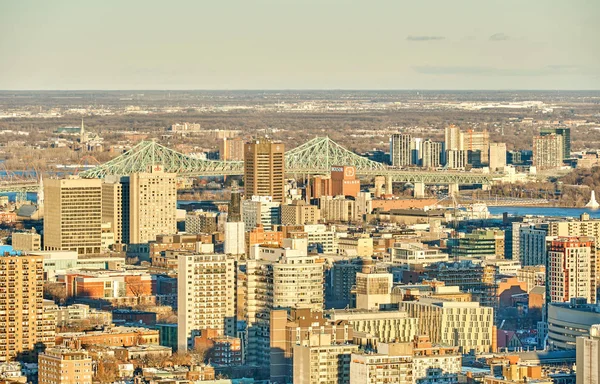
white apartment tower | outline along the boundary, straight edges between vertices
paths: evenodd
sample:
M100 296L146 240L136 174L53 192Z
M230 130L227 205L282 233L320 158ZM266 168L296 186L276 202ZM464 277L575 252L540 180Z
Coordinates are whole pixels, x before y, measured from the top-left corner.
M412 136L409 134L400 133L398 134L393 134L390 139L390 156L392 165L396 167L401 167L411 165L412 161L411 151L412 149Z
M182 253L178 257L178 351L184 351L193 346L193 340L195 336L199 336L202 330L215 329L223 335L235 336L236 312L236 262L233 257L225 255L193 254Z

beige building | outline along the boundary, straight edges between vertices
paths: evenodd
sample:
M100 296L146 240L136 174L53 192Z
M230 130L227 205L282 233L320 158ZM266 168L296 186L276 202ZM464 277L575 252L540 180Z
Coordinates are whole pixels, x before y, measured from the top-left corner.
M321 196L319 199L319 208L321 212L321 218L325 221L340 221L342 222L355 221L359 219L358 211L356 208L356 202L353 200L347 199L343 196Z
M46 179L44 183L45 206L44 227L44 250L69 250L76 251L80 254L95 253L100 253L102 240L102 181L98 179L90 179L71 178L67 179Z
M506 166L506 151L507 153L506 143L490 143L489 154L489 167L491 171L502 171Z
M600 249L600 220L594 219L590 220L588 214L583 214L579 220L552 221L548 223L548 231L547 235L553 237L583 236L594 237L596 249Z
M600 323L591 327L589 336L578 337L576 340L576 361L577 373L576 384L599 383L600 381Z
M128 244L141 244L156 240L157 235L168 234L173 234L177 232L176 221L176 203L177 199L176 180L176 174L164 172L162 166L156 165L151 168L149 172L133 174L129 176L129 213L128 217L129 233Z
M194 336L199 336L200 332L215 328L221 335L235 336L235 316L236 304L235 300L236 284L236 265L235 258L224 255L206 255L181 253L178 258L178 351L185 351L193 345Z
M429 140L426 140L421 143L421 164L423 168L436 168L440 167L441 163L442 143Z
M43 256L4 256L0 257L0 311L0 362L4 362L16 357L20 353L32 352L39 346L35 345L44 340L43 321Z
M327 312L328 318L334 323L342 322L347 324L353 328L354 334L361 333L368 334L377 339L379 342L386 343L394 341L399 342L412 342L418 331L418 319L409 316L407 312L398 310L394 311L345 310L332 310Z
M392 356L380 354L352 354L350 368L350 384L413 384L413 365L411 356Z
M473 162L476 166L480 165L489 164L489 150L490 146L489 131L485 130L481 131L467 130L463 135L463 143L464 149L470 153L479 153L479 162Z
M329 384L348 383L350 380L350 370L351 356L358 351L358 346L351 344L328 344L324 342L319 346L306 346L298 345L294 346L293 359L293 384Z
M12 234L12 246L15 251L23 251L27 252L34 251L41 251L41 236L33 230L30 232L16 232Z
M393 284L393 275L390 273L377 271L376 266L373 262L370 257L363 259L362 270L356 274L356 286L355 290L356 302L356 308L366 310L379 310L381 305L391 303L391 292Z
M373 239L367 234L359 236L351 237L342 237L338 238L337 243L338 253L351 256L370 257L374 254L374 248Z
M317 206L307 204L301 200L294 200L291 204L283 205L281 207L281 224L286 225L295 225L316 224L320 219L320 211Z
M563 136L554 134L549 135L539 136L534 136L533 141L533 165L539 170L557 168L563 166Z
M244 161L244 141L240 138L228 138L224 137L219 143L219 159L227 161Z
M47 348L44 353L40 354L38 358L38 382L41 384L91 384L93 374L92 363L92 359L85 350L76 350L65 348L54 347L52 348Z
M285 203L284 175L285 171L284 146L282 143L277 143L267 139L259 139L246 143L244 153L244 168L245 196L271 196L274 202Z
M218 219L219 213L215 212L210 212L199 210L198 211L190 212L186 214L185 221L185 229L186 233L190 234L213 233L218 231Z
M465 150L446 150L446 164L447 168L452 169L464 169L468 163L468 152Z
M400 307L407 311L410 317L417 317L420 333L428 335L433 343L439 343L459 346L464 354L474 350L478 353L492 352L493 330L493 308L480 306L478 302L449 302L432 298L423 298L418 301L400 302Z
M118 178L112 177L107 177L102 184L102 221L105 223L110 223L114 236L115 243L121 244L123 240L123 187Z

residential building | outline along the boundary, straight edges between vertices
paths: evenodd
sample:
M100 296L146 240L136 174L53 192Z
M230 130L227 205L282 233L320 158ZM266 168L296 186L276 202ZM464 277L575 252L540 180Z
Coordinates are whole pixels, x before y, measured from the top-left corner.
M316 224L320 219L320 211L317 206L309 205L304 200L294 200L291 204L281 205L281 224L286 225L295 225Z
M421 164L423 168L438 168L441 166L442 160L441 156L442 152L443 143L439 142L435 142L430 140L426 140L421 143Z
M186 213L185 222L185 229L186 233L190 234L213 233L219 231L218 220L220 213L216 212L208 212L200 210L195 211Z
M588 214L585 213L581 215L580 220L573 219L557 221L552 221L548 223L547 235L553 237L583 236L594 237L595 241L596 249L600 249L600 220L596 219L590 219Z
M596 324L591 327L589 336L585 336L577 337L576 342L576 361L577 373L576 384L596 383L600 382L600 324Z
M368 335L373 338L379 343L402 342L411 342L418 333L418 319L414 317L409 316L407 312L400 310L368 310L345 309L341 310L331 310L326 312L326 316L334 323L343 322L352 327L354 338L358 337L359 334ZM378 345L368 346L372 348Z
M311 346L295 345L293 356L293 382L296 384L325 384L346 383L350 382L350 366L352 354L358 352L358 346L353 344L329 344L325 342L318 346Z
M283 233L280 231L270 231L266 230L262 224L257 224L256 227L249 231L245 233L246 254L250 254L250 249L255 245L263 245L268 246L281 247L283 243Z
M445 301L433 298L422 298L418 301L404 302L399 303L402 308L407 311L408 316L418 318L419 332L428 335L433 343L438 343L459 346L462 353L467 353L473 350L477 353L488 352L492 351L494 311L492 307L484 307L476 302L459 302Z
M397 167L404 167L408 166L412 164L412 136L409 134L399 133L397 134L392 134L390 138L390 158L392 166Z
M329 221L333 222L340 221L342 222L355 221L359 219L358 212L356 208L355 200L348 199L343 196L321 196L318 201L318 205L321 212L321 218L325 221Z
M193 338L200 335L203 330L214 329L221 335L235 336L235 315L236 263L233 257L221 255L181 254L178 258L178 351L184 351L193 346Z
M200 333L200 335L194 338L194 350L201 349L206 351L207 356L210 360L211 365L223 367L238 366L244 363L242 348L242 343L240 338L222 334L221 330L211 329L203 329Z
M459 259L463 258L490 259L498 258L503 259L505 246L504 231L497 229L476 229L463 237L458 239L458 246L453 246L451 251L453 256Z
M564 157L564 147L563 136L554 134L539 136L533 136L533 165L539 170L558 168L562 166Z
M490 145L489 132L486 130L481 131L467 130L463 135L463 146L466 151L470 154L478 153L477 157L478 161L471 161L470 163L474 166L478 167L480 166L489 164L489 155Z
M80 254L100 253L102 241L102 181L98 179L81 179L74 177L66 179L46 179L44 185L45 206L44 219L44 250L69 250L76 251Z
M584 298L590 303L596 303L596 296L598 272L597 270L598 264L595 242L593 237L574 236L570 237L559 237L548 242L547 282L548 294L547 298L552 302L567 302L574 298Z
M163 167L159 165L153 165L146 173L136 173L129 176L128 187L129 207L128 224L124 221L123 225L129 225L128 237L125 242L131 244L143 244L155 240L158 235L176 234L177 230L176 223L176 204L177 200L176 179L176 174L164 172Z
M102 222L111 224L111 227L114 234L115 243L120 245L123 241L123 209L125 208L123 202L123 186L120 182L120 177L109 176L104 179L102 186Z
M553 127L544 127L540 129L540 136L557 135L562 136L563 148L562 152L563 154L563 158L566 159L570 158L571 150L571 141L570 128L564 127L555 128Z
M323 224L312 224L303 226L303 231L307 233L308 245L316 245L323 253L328 254L333 254L337 252L338 247L337 245L336 232Z
M333 262L326 274L326 285L325 289L326 299L326 308L349 308L353 299L353 295L352 291L356 283L356 274L362 270L362 258L358 258L337 260Z
M519 254L518 258L521 262L521 266L529 266L546 265L547 257L546 245L548 238L548 225L544 224L534 224L527 226L521 226L519 229Z
M393 282L393 275L390 273L378 271L372 259L369 257L363 259L361 272L356 273L356 287L355 292L357 309L372 310L377 310L383 305L391 303L391 293Z
M224 137L219 143L219 159L226 161L244 161L244 141L240 138L228 138Z
M393 356L381 354L355 354L351 354L350 375L349 384L380 384L384 383L397 384L413 384L413 364L411 356Z
M448 151L464 150L464 135L461 131L460 128L453 125L445 127L445 150Z
M446 167L450 169L463 169L467 166L468 162L468 152L465 150L446 150Z
M503 171L506 166L507 150L506 143L490 143L489 152L489 167L492 172L497 171Z
M234 255L241 255L246 253L245 248L245 226L244 222L238 221L229 221L225 223L224 238L224 253Z
M15 232L11 235L12 239L12 244L13 250L18 251L30 252L33 251L41 251L41 236L33 229L29 232Z
M35 352L44 338L43 327L43 257L30 255L18 256L2 255L0 261L0 362L5 362L13 359L22 353L26 354Z
M150 241L148 245L149 251L149 258L154 268L173 270L177 270L178 266L176 256L183 251L200 251L206 245L213 245L213 235L205 234L179 234L177 235L158 235L155 241Z
M351 256L370 257L373 255L374 250L373 239L367 234L363 235L343 237L338 238L337 241L338 253Z
M397 264L407 267L411 265L427 265L439 262L447 262L449 259L447 253L443 253L439 248L432 248L420 242L412 242L408 243L395 243L393 247L389 249L390 255L390 263Z
M285 169L284 150L284 144L265 139L259 139L253 140L245 144L244 155L244 186L246 196L271 196L273 202L285 203L284 178Z
M138 327L112 326L106 327L102 330L82 332L66 332L57 334L56 339L57 345L67 345L71 346L75 345L88 346L121 346L125 347L150 344L159 345L159 330Z
M69 348L59 347L47 348L38 358L38 380L40 384L91 384L93 375L92 360L87 351L79 349L75 350Z

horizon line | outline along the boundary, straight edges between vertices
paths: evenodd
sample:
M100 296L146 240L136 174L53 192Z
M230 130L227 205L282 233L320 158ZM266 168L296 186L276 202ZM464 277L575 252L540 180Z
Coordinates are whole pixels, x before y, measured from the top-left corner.
M221 89L199 88L184 88L180 89L158 88L129 88L101 89L89 88L67 89L35 89L0 89L0 92L88 92L92 91L103 92L128 91L160 91L164 92L189 91L212 92L219 91L316 91L409 91L460 91L483 92L513 91L520 92L558 92L562 91L573 92L600 92L600 89L547 88L538 89L516 88L477 89L461 88L440 88L436 89L432 88L261 88L225 88Z

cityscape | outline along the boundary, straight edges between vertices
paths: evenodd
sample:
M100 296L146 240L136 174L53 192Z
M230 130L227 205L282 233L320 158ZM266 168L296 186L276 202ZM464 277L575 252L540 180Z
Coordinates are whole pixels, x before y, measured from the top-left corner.
M585 384L600 383L600 103L600 59L588 49L600 36L594 17L600 6L577 1L570 6L531 1L515 16L497 2L470 4L435 0L436 16L425 4L353 4L338 2L235 2L235 7L182 0L169 9L135 1L103 5L67 0L54 4L1 4L0 45L8 58L0 67L0 384ZM565 21L562 35L554 31L556 23Z

